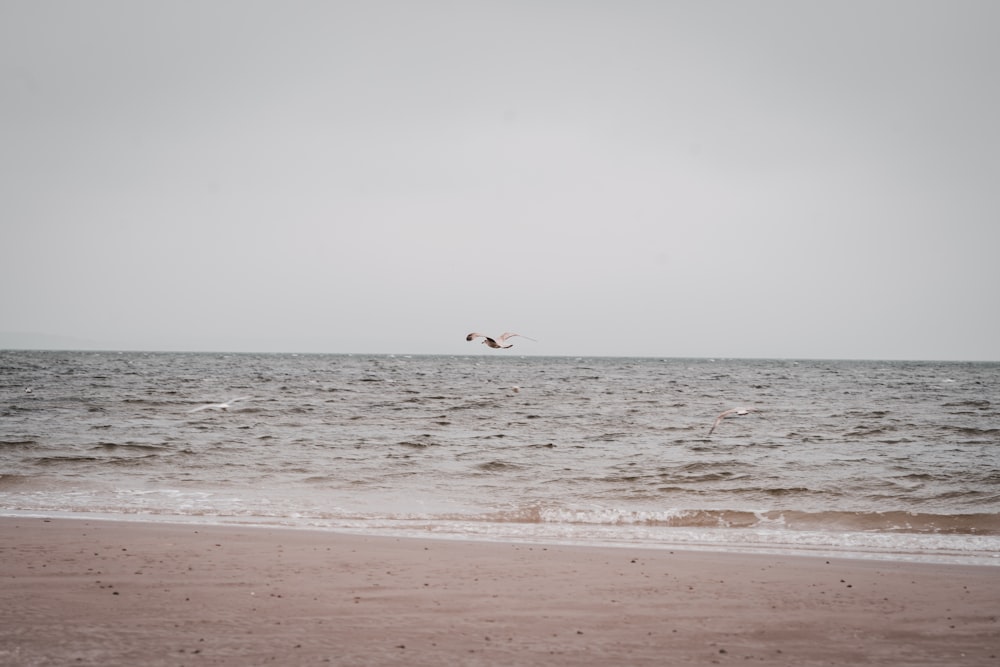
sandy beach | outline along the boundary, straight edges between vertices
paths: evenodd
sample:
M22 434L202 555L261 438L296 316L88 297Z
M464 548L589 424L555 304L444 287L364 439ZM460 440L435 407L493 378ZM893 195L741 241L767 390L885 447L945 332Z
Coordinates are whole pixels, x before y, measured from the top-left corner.
M831 558L625 548L602 548L372 537L302 530L39 518L0 518L0 665L228 665L293 664L382 665L691 665L764 663L770 665L1000 665L1000 568Z

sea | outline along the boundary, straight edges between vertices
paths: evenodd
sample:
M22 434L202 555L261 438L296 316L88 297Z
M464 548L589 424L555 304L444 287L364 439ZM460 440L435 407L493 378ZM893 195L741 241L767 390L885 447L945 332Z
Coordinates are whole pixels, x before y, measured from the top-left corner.
M545 357L494 351L466 356L0 351L0 516L71 517L281 527L430 538L711 550L1000 565L1000 364L963 362ZM731 408L750 408L717 422L717 415Z

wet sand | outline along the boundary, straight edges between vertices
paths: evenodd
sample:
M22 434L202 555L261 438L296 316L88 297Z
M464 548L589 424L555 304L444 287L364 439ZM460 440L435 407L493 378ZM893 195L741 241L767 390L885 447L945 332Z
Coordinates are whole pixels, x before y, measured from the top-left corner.
M923 564L834 558L367 537L317 531L62 519L0 518L0 665L710 665L1000 665L1000 567Z

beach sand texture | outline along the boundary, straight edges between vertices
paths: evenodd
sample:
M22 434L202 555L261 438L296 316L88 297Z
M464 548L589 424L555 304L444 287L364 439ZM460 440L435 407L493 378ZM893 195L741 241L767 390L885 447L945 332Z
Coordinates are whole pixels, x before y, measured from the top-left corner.
M1000 665L1000 568L800 556L414 539L275 528L8 517L0 520L0 665L733 665Z

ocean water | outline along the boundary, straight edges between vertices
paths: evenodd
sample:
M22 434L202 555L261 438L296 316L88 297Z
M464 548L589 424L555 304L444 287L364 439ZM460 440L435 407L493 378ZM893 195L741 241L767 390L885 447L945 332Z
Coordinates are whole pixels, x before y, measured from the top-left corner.
M853 555L868 557L1000 564L1000 363L523 357L506 350L468 356L297 355L0 351L0 514L259 524L436 537ZM708 435L718 413L742 405L759 411L725 419ZM194 408L245 396L226 410Z

